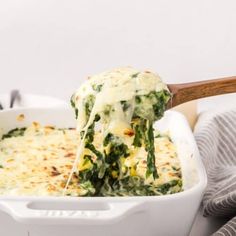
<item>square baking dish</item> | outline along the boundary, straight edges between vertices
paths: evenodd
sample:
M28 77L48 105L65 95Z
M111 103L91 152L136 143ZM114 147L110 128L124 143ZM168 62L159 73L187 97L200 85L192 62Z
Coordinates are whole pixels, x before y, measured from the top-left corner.
M198 209L207 183L207 179L204 167L201 161L197 147L191 130L184 116L178 112L172 111L167 111L162 119L155 124L155 128L161 131L169 131L171 138L177 147L177 151L181 164L183 179L183 185L184 191L176 194L160 196L126 197L46 197L0 196L0 210L10 215L19 224L23 224L28 230L31 236L48 236L54 235L61 236L66 235L75 236L104 236L108 235L117 236L158 236L184 236L189 234L191 227ZM0 133L5 133L13 128L27 126L36 121L43 125L54 125L61 128L75 127L75 120L73 110L65 108L24 108L26 109L9 110L0 112ZM24 121L19 122L16 118L20 113L25 115Z

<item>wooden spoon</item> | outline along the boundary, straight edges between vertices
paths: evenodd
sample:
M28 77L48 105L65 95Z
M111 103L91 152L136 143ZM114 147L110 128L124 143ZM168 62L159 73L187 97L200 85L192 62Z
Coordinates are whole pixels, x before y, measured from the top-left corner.
M168 109L189 101L201 98L207 97L224 94L231 93L235 93L236 91L236 76L231 76L233 77L228 77L217 79L203 81L186 83L180 84L168 84L169 89L172 94L172 98L169 102L167 108Z

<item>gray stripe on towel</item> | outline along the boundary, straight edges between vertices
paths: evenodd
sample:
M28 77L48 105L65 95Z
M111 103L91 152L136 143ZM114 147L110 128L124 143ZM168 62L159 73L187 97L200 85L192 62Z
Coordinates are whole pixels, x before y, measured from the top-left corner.
M231 111L217 114L206 121L200 119L195 132L195 136L204 165L205 165L208 177L208 184L203 200L204 215L209 216L228 217L232 219L225 225L212 235L217 236L236 236L236 109Z

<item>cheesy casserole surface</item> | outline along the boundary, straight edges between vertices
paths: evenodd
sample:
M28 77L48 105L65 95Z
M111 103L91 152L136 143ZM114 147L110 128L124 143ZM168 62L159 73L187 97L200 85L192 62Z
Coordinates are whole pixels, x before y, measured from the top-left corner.
M62 196L64 188L76 156L77 148L79 144L79 135L75 129L61 129L50 126L42 126L35 122L30 127L13 130L3 136L0 142L0 195L6 195L29 196ZM155 142L156 162L157 169L159 174L159 178L155 180L156 194L163 195L161 194L173 193L181 191L181 173L179 160L177 157L175 146L167 135L156 134ZM146 166L146 158L141 152L133 159L128 157L123 166L128 167L133 166L132 162L136 162L136 169L134 174L140 176L145 176ZM81 186L78 181L78 177L74 175L68 188L66 194L72 196L86 196L88 192L89 186ZM100 134L95 134L98 147L99 146ZM122 195L122 189L119 194Z

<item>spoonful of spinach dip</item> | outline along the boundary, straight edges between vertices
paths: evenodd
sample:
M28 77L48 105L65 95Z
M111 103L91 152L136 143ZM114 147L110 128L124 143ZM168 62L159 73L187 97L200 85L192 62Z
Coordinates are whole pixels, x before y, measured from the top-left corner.
M71 98L71 104L75 111L77 123L77 130L80 134L80 142L74 166L67 184L68 185L73 174L77 175L80 186L84 187L86 196L145 195L155 195L179 183L176 182L170 183L166 186L157 187L151 184L146 183L145 179L158 179L159 175L156 167L154 142L155 138L153 125L155 121L159 120L163 115L171 95L167 87L161 80L159 76L149 71L139 71L130 67L126 67L105 72L91 77L83 83ZM137 163L134 159L141 151L146 157L146 169L145 178L139 176L136 172ZM129 161L129 165L124 164Z

